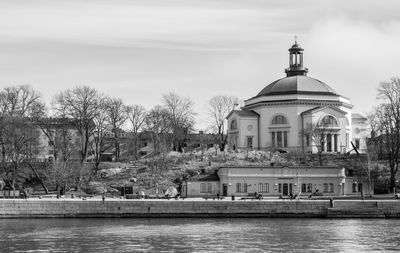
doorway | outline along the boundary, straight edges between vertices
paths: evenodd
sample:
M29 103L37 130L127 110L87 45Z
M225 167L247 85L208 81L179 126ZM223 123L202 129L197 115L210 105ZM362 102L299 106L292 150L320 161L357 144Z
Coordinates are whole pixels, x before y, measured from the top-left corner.
M293 194L293 184L291 183L287 184L289 183L283 183L283 187L282 192L283 196L287 196L291 194Z
M227 196L227 185L225 184L223 184L223 192L222 196Z

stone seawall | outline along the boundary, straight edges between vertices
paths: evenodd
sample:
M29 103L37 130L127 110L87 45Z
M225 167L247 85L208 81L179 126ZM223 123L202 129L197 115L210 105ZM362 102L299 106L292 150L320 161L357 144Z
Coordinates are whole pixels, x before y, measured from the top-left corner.
M58 200L54 199L48 200L31 199L27 200L15 199L16 200L8 199L4 200L0 200L0 218L23 217L29 218L38 217L147 217L151 218L156 217L327 217L328 209L332 209L328 200L264 200L260 201L256 200L237 201L189 200L107 200L104 202L101 200L82 200L78 199L64 200ZM366 209L377 208L383 211L386 217L400 218L400 201L391 201L372 201L367 203ZM335 201L336 211L347 209L360 210L366 202L356 201Z

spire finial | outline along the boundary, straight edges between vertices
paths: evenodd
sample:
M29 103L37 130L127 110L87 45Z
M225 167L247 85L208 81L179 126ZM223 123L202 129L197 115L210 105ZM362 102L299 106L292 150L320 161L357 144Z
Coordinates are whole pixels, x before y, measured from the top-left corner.
M295 44L297 44L297 39L298 39L297 35L294 36L295 40Z

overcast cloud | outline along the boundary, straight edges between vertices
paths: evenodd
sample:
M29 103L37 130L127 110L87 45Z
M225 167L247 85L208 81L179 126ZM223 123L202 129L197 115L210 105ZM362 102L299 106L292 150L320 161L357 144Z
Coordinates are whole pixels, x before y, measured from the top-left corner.
M288 49L293 43L296 34L305 50L305 64L309 69L309 75L325 82L342 95L351 98L355 112L366 113L375 104L376 88L379 82L399 74L400 44L400 5L397 0L375 1L323 1L317 0L311 1L187 0L147 0L139 1L119 0L113 1L43 0L29 1L1 0L0 5L0 87L27 83L42 92L47 102L59 91L79 85L89 85L107 94L123 98L129 104L140 103L149 109L160 102L162 94L172 91L185 96L190 96L195 102L198 115L197 129L206 128L205 104L211 96L221 94L234 95L244 99L254 96L269 83L284 76L284 70L288 65Z

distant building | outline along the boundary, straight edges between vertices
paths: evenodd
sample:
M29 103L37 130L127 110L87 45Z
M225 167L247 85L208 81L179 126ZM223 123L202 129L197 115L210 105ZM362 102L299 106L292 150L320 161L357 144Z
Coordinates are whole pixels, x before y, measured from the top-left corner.
M366 194L374 194L370 192L368 182L357 180L352 177L346 176L344 168L332 166L326 166L322 167L318 166L310 167L303 166L283 167L278 166L274 167L268 166L226 166L219 169L217 173L208 175L199 175L182 182L181 195L185 197L207 197L219 195L224 196L232 196L243 197L254 194L256 192L266 197L271 196L286 196L298 194L304 197L316 192L325 196L357 195Z
M134 152L136 151L139 158L144 156L151 155L154 151L154 145L153 141L152 132L148 131L144 131L137 134L136 139L137 137L137 146L135 150L134 144L135 146L134 140L135 136L133 133L124 131L118 128L117 135L118 141L120 145L120 160L132 160L135 156ZM218 142L215 134L204 133L202 130L197 133L189 133L187 134L183 144L183 152L189 152L198 149L207 149L212 147ZM109 157L111 153L112 157L111 160L115 160L115 147L114 145L115 137L114 133L109 132L105 137L105 144L106 142L104 153ZM159 135L160 139L164 140L168 148L167 151L172 150L172 134L168 133L164 133Z
M360 153L366 153L367 141L370 136L369 131L370 133L370 129L368 127L368 119L365 117L357 113L353 113L352 116L352 141L353 143Z
M59 145L58 149L62 150L61 142L63 141L62 138L66 138L64 142L67 142L75 147L71 155L70 159L75 160L79 160L80 158L79 146L80 138L73 119L63 118L44 118L36 123L37 127L40 132L39 143L39 152L36 156L36 159L44 159L48 160L50 159L54 159L55 145Z
M354 141L361 151L365 150L365 143L364 139L366 126L366 119L358 114L352 114L353 105L350 103L350 99L340 95L328 85L321 81L307 76L308 69L303 66L303 50L297 42L289 50L289 68L285 69L286 77L275 81L268 85L255 96L247 100L241 110L234 110L227 116L228 124L228 145L230 150L241 149L259 149L268 150L281 149L287 151L298 149L308 152L315 152L320 149L324 152L334 153L339 152L347 152L352 149L350 142ZM320 136L318 146L312 137L317 131Z

